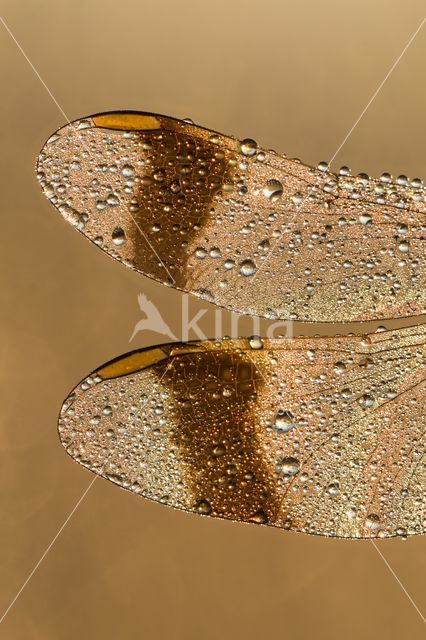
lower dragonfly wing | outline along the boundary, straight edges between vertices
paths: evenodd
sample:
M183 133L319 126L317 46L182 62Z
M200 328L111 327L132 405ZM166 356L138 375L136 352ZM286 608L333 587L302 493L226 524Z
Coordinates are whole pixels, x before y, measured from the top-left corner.
M364 336L282 339L258 341L232 340L166 345L122 356L85 379L66 402L59 422L60 439L70 455L94 472L135 493L182 510L242 522L255 523L326 536L364 538L424 533L425 446L424 367L426 324L414 327Z

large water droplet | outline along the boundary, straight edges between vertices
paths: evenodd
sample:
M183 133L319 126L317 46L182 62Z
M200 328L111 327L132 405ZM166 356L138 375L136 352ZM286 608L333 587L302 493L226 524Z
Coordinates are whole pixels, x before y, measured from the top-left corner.
M282 459L277 465L277 472L285 476L294 476L299 472L300 468L300 463L295 457L287 456Z
M336 375L343 375L347 371L345 363L341 361L339 361L335 363L334 368Z
M374 404L374 399L371 395L367 394L365 394L359 398L358 401L362 408L371 408Z
M283 193L283 186L281 182L275 179L271 179L266 183L266 187L262 190L266 198L274 200L281 196Z
M204 500L201 500L197 503L196 508L198 514L207 515L211 513L212 509L212 508L210 504L207 500L203 499Z
M275 430L279 433L285 433L293 429L295 425L294 424L294 420L293 415L289 412L280 410L277 414L274 423Z
M247 156L251 156L255 155L257 148L257 142L252 139L247 138L243 140L242 139L240 148L243 155Z
M114 244L118 246L120 246L124 244L126 240L126 238L125 233L123 229L119 227L117 227L113 230L112 235L112 239Z
M252 260L248 259L242 262L240 266L240 271L242 275L247 276L252 276L256 272L257 268L255 264Z
M128 178L133 176L135 173L134 167L130 165L127 164L123 166L122 170L122 174L123 176Z
M368 515L365 523L367 528L371 530L372 531L376 531L380 529L381 525L379 516L373 513Z
M333 482L329 484L327 488L327 491L330 495L335 496L339 495L340 491L340 487L338 482Z
M249 344L251 348L256 350L264 348L263 347L263 343L262 339L258 336L251 336L253 337L249 338Z
M370 226L372 222L372 217L370 214L364 213L360 215L359 219L361 223L362 224L366 226Z
M265 524L268 522L268 518L265 512L261 509L257 511L249 518L250 523L251 522L257 524Z

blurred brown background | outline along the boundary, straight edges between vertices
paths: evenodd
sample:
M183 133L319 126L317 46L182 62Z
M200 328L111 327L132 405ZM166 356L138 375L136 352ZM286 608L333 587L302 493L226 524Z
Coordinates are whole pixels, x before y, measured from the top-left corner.
M426 14L424 0L359 2L262 0L160 2L95 0L84 2L2 0L0 14L70 119L112 109L139 109L187 118L218 131L256 139L259 143L313 164L331 157ZM216 639L288 637L297 640L308 638L423 638L424 622L370 542L335 541L190 516L146 501L98 479L0 626L1 640L48 640L133 638ZM0 321L0 475L0 617L93 477L69 459L56 436L56 418L64 396L83 376L102 363L130 349L166 340L152 332L140 334L129 346L129 338L140 315L136 296L142 290L158 307L175 333L179 336L181 294L146 279L117 264L69 228L43 196L34 175L34 161L44 141L65 119L4 27L0 25L2 251ZM334 168L347 163L353 170L378 175L383 171L426 179L424 62L426 53L426 26L418 35L334 161ZM405 542L398 540L377 543L420 609L426 610L426 540L420 537ZM191 299L191 313L207 308L202 324L213 332L214 306Z

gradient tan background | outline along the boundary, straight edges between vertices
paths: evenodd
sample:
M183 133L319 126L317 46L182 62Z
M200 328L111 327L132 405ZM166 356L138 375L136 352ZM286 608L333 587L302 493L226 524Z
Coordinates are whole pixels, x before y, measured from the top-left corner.
M425 15L424 0L404 2L376 0L306 2L229 0L164 2L93 0L84 1L0 1L1 15L70 119L109 109L139 109L190 118L201 125L242 137L254 137L259 143L313 164L331 157ZM0 626L0 640L50 640L134 638L202 640L245 638L337 639L354 638L421 639L425 631L423 621L370 542L335 541L190 516L146 501L98 479ZM64 118L4 27L0 24L0 116L1 164L0 443L0 617L93 477L69 459L55 435L58 410L68 391L91 369L130 349L163 341L157 333L141 333L129 346L129 338L140 315L136 295L143 290L165 315L173 331L179 336L181 294L141 277L108 258L70 228L43 196L34 175L34 161L45 139L64 122ZM386 170L426 178L425 87L426 26L419 34L335 160L334 168L346 163L354 170L377 175ZM426 610L426 539L378 542L381 550L421 610ZM213 333L214 306L191 299L191 312L208 309L201 326ZM240 330L251 331L246 318Z

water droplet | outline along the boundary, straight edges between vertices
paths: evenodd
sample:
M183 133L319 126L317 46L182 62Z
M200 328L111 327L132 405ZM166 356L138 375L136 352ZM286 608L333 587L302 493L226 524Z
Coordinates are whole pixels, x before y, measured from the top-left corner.
M113 194L109 194L106 201L109 206L118 206L119 204L119 199L117 195Z
M338 375L342 375L346 373L347 371L346 365L344 362L340 361L339 361L334 364L334 370L337 376Z
M407 225L403 223L399 223L397 226L397 231L398 235L406 235L408 232L408 227Z
M303 197L301 193L300 192L296 192L292 197L292 199L293 203L297 206L301 205L303 201Z
M374 399L371 395L367 394L365 394L359 398L358 401L362 408L371 408L374 404Z
M333 482L329 484L327 488L327 491L330 495L335 496L339 495L340 491L340 487L338 482Z
M206 515L210 514L212 510L212 508L210 504L207 500L204 499L199 501L196 505L196 509L198 514Z
M225 447L222 445L216 445L218 446L214 447L213 452L212 452L214 457L220 457L224 455L225 455L226 451Z
M408 183L408 178L407 176L402 174L403 175L399 175L396 179L396 183L401 186L406 186Z
M173 194L176 194L180 192L181 190L180 180L173 180L170 185L170 189Z
M257 142L252 139L247 138L243 140L242 139L240 146L241 152L246 156L250 156L248 157L255 155L257 148Z
M257 511L249 518L250 523L251 522L257 524L265 524L268 522L268 518L265 512L261 509Z
M283 194L283 186L281 182L275 179L271 179L266 183L266 187L263 189L263 193L267 199L275 200Z
M112 239L114 244L118 246L120 246L124 244L126 240L126 238L125 233L123 229L119 227L117 227L113 230L112 235Z
M290 412L281 410L276 414L276 417L274 423L275 430L279 433L285 433L293 429L295 425L294 424L294 417Z
M255 264L252 260L248 259L242 262L240 266L240 273L245 276L251 276L256 272L257 268Z
M163 169L158 169L153 172L153 177L155 181L160 182L164 181L165 177L165 170Z
M263 343L262 339L258 336L251 336L253 337L249 338L249 344L251 348L256 350L264 348L263 347Z
M322 161L317 165L318 170L322 171L323 172L327 172L329 168L328 162Z
M75 393L71 393L68 397L64 402L61 409L61 415L65 414L67 412L74 402L76 398Z
M299 472L300 468L300 463L295 457L287 456L282 459L277 465L277 472L285 476L294 476Z
M360 215L359 220L361 223L362 224L366 226L370 226L372 222L372 216L369 214L368 214L365 213Z
M270 243L268 239L265 239L258 243L258 248L265 252L269 250L270 248Z
M221 252L219 248L218 247L214 247L210 249L209 254L210 257L216 259L221 257Z
M126 164L126 165L123 166L122 171L122 175L127 178L134 176L135 172L134 167L131 165Z
M408 253L410 248L410 246L408 242L406 241L400 241L398 244L398 250L402 253Z
M366 524L366 527L372 531L377 531L381 528L380 520L379 516L375 514L369 514L367 517L365 524Z

